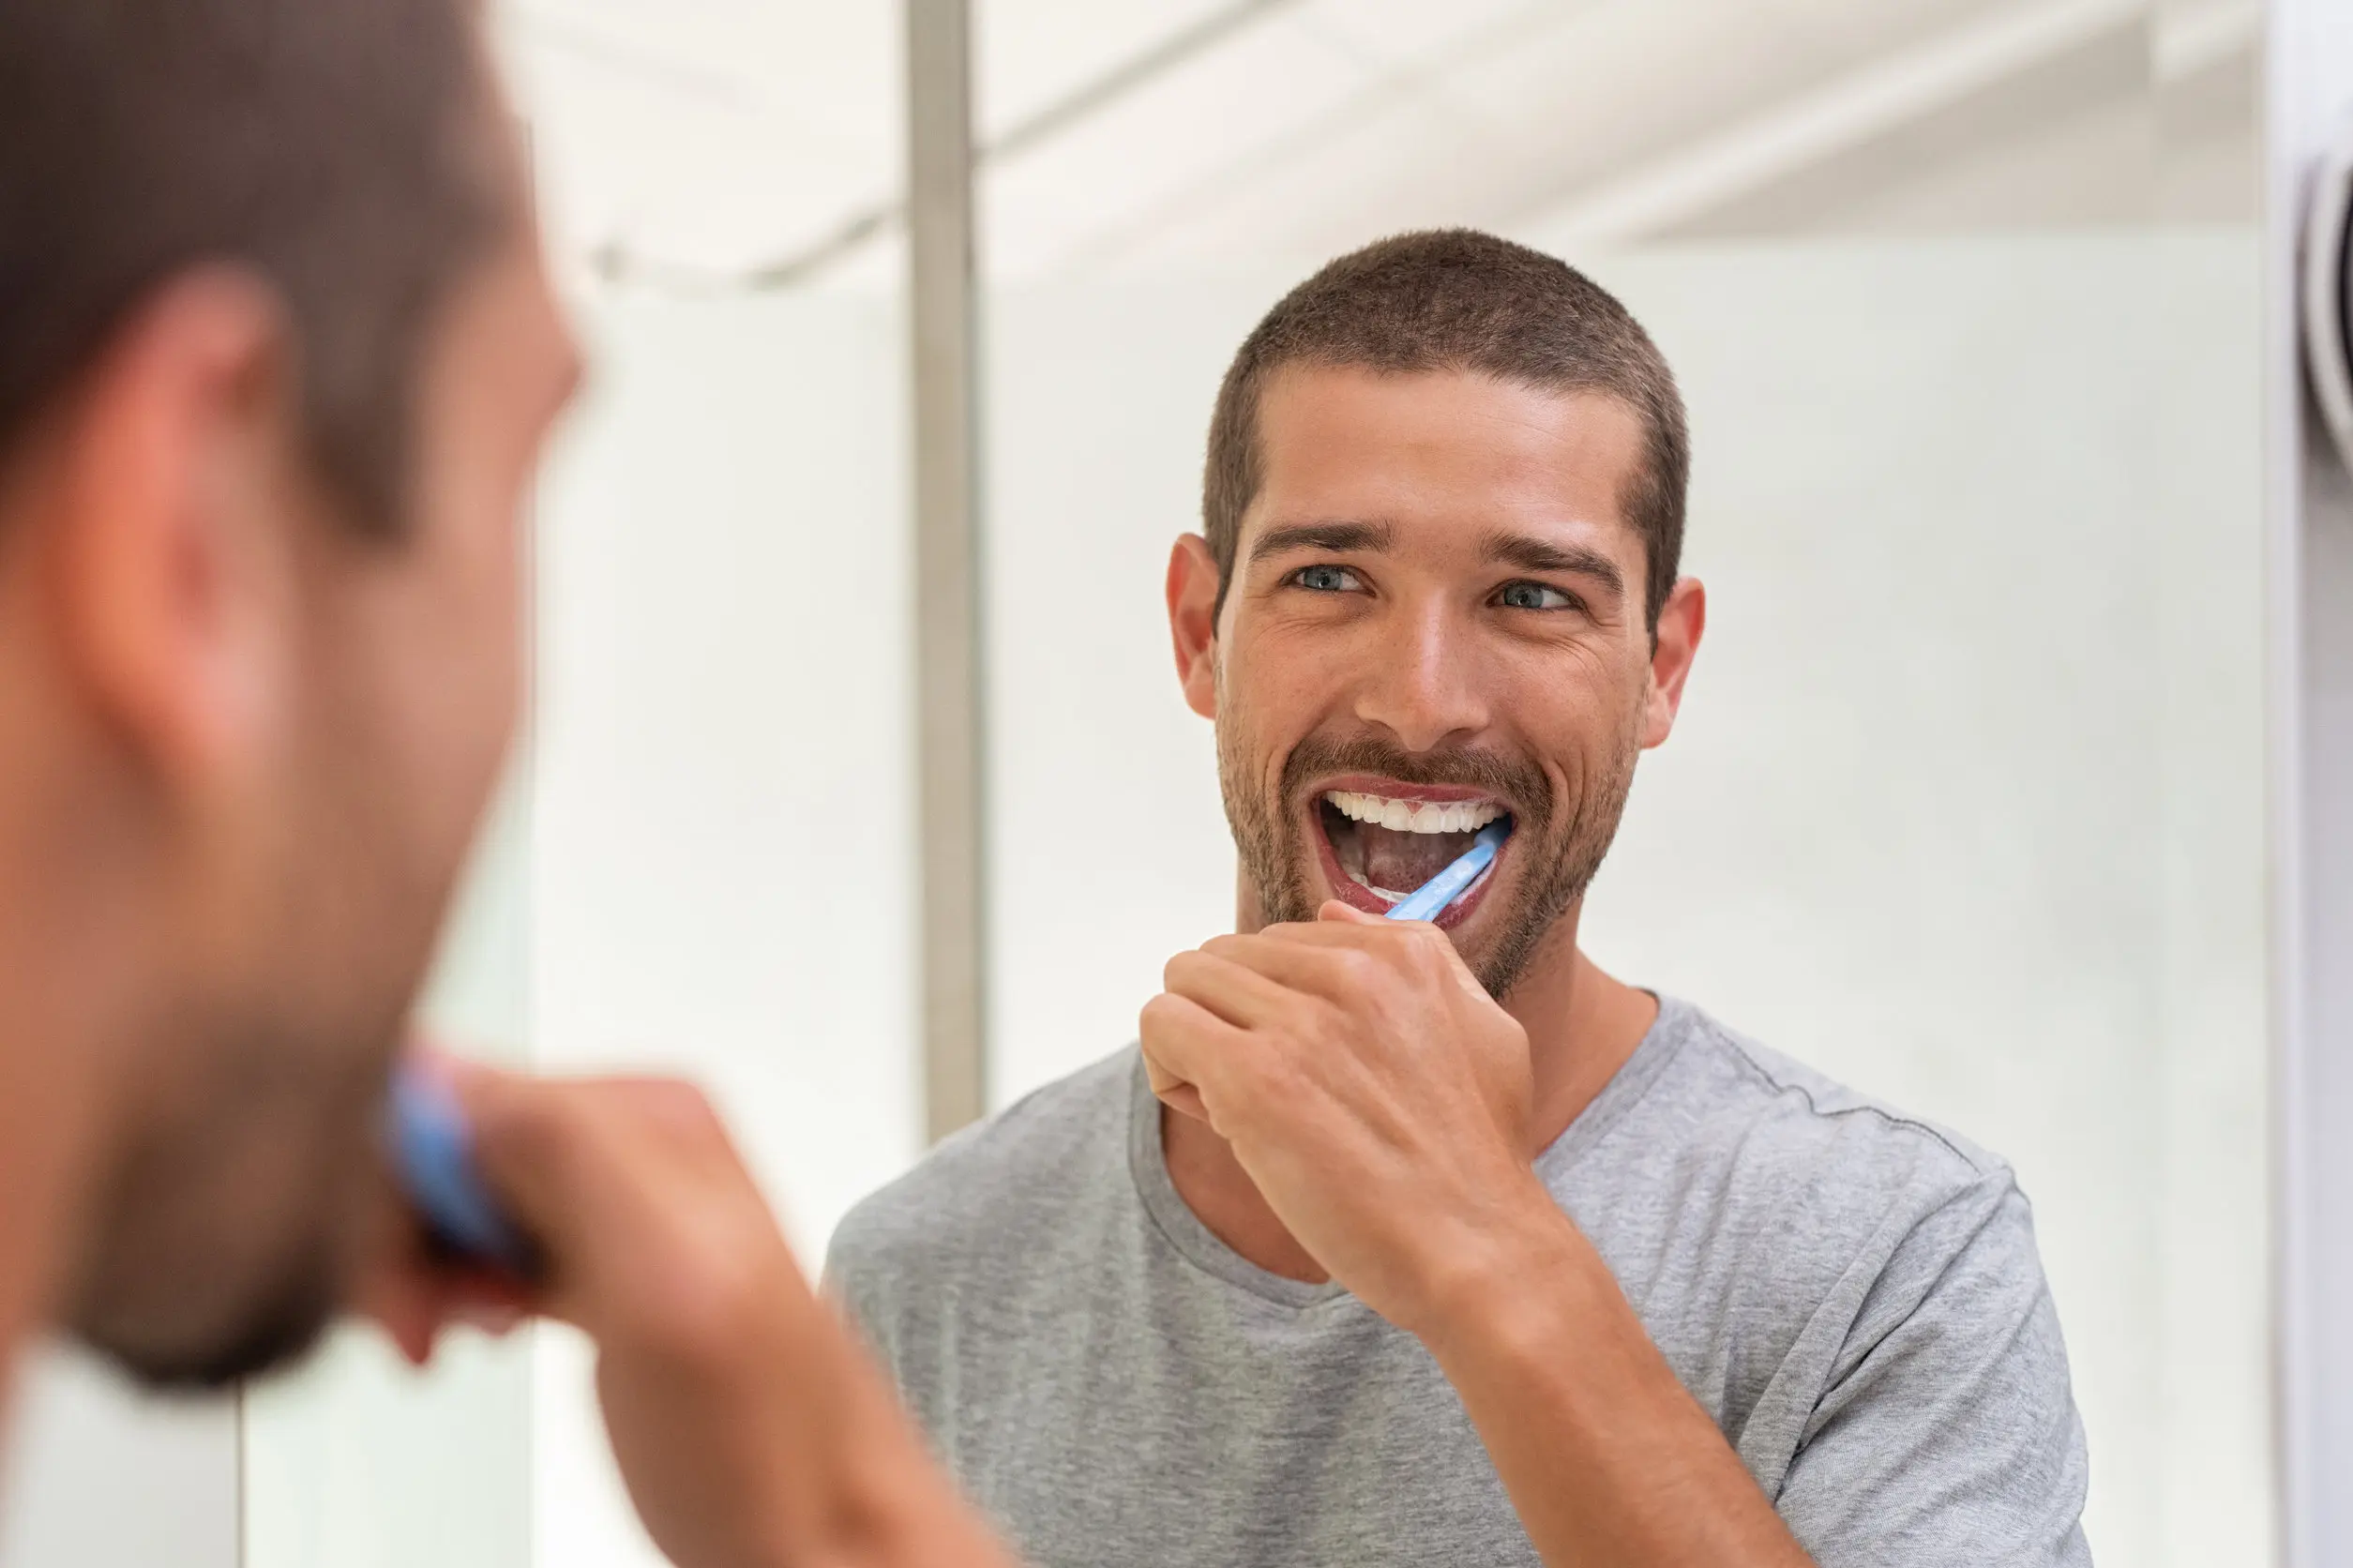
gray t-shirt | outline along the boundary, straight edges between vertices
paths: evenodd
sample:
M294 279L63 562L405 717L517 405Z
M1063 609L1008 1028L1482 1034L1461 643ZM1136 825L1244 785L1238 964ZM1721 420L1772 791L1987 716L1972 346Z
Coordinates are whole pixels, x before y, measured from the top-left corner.
M950 1139L910 1174L863 1202L837 1229L826 1271L955 1473L1039 1568L1190 1563L1220 1568L1538 1562L1461 1402L1424 1348L1335 1286L1304 1285L1257 1268L1214 1238L1175 1192L1163 1159L1158 1110L1132 1047ZM2006 1167L1959 1138L1877 1106L1671 1000L1631 1060L1535 1166L1549 1190L1606 1259L1655 1342L1797 1536L1825 1568L2089 1564L2080 1521L2089 1467L2058 1321L2034 1244L2029 1207Z

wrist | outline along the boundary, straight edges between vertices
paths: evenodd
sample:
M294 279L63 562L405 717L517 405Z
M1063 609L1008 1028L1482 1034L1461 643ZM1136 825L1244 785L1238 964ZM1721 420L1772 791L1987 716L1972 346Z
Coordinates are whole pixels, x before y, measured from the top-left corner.
M783 1560L795 1565L821 1564L829 1568L1013 1568L1013 1561L923 1448L910 1437L905 1442L874 1442L845 1469L819 1545Z
M1593 1299L1596 1271L1611 1291L1616 1286L1589 1243L1531 1172L1528 1191L1486 1223L1450 1237L1425 1271L1424 1309L1410 1328L1442 1364L1468 1357L1488 1360L1557 1351L1565 1324L1588 1314Z
M820 1564L829 1568L1014 1568L1013 1561L984 1524L923 1453L911 1446L893 1468L869 1470L837 1515L820 1548L785 1560L794 1564Z

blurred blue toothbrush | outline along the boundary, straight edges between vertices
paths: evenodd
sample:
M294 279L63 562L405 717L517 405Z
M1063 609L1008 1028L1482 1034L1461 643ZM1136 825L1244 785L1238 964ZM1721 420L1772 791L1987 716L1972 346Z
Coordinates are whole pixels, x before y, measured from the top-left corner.
M1512 819L1505 817L1494 821L1479 832L1471 847L1426 882L1388 910L1384 917L1395 920L1432 920L1444 912L1490 866L1512 829Z
M430 1066L405 1061L394 1068L387 1108L387 1131L394 1166L403 1190L419 1215L432 1243L465 1262L493 1267L529 1281L537 1272L537 1253L505 1215L482 1181L474 1156L472 1128L451 1087Z

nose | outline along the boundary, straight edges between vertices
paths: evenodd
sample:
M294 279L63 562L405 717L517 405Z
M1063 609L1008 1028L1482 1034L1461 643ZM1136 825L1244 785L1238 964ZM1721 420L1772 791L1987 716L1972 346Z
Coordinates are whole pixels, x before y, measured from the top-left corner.
M1488 728L1489 711L1472 639L1441 601L1414 608L1407 617L1386 619L1362 661L1354 711L1359 720L1387 731L1404 749L1420 753L1468 741Z

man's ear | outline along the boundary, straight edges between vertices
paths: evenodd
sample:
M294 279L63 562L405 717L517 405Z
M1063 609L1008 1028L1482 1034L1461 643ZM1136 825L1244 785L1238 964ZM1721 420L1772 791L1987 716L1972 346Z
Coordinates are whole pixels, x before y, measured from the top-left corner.
M1653 640L1641 743L1645 748L1661 746L1668 737L1679 711L1687 678L1705 631L1707 611L1705 586L1697 579L1685 578L1677 582L1660 614Z
M60 430L54 563L62 656L98 716L157 768L178 776L233 765L283 693L294 630L292 537L284 526L294 475L290 353L284 319L270 290L244 274L220 268L173 281L123 327L94 366Z
M1179 537L1171 550L1166 580L1166 597L1177 669L1187 705L1200 716L1214 719L1216 716L1216 613L1220 583L1218 568L1202 535L1188 534Z

